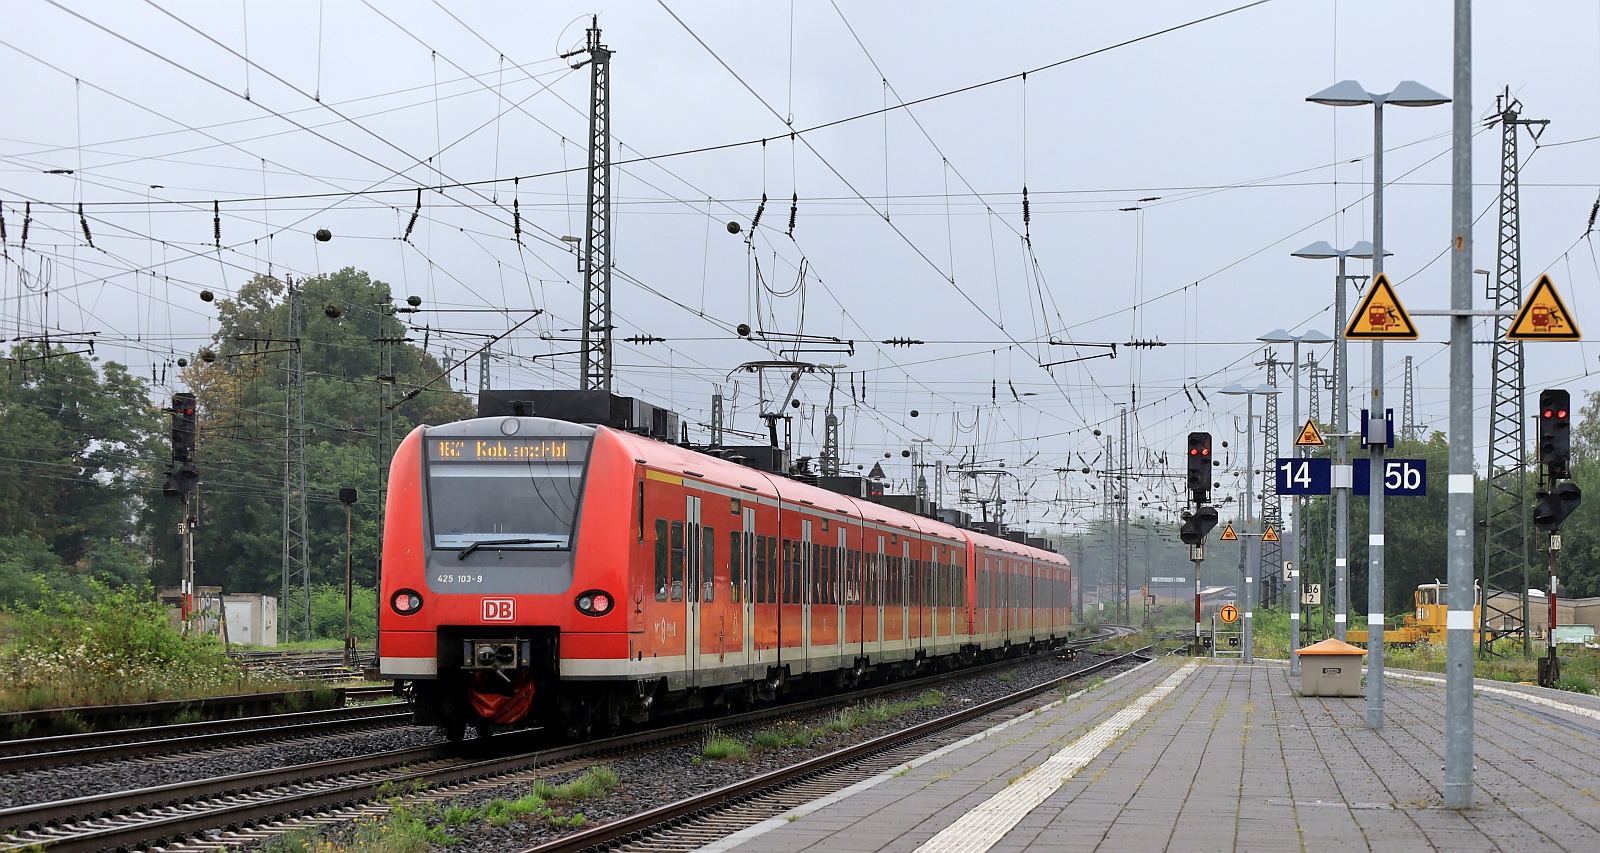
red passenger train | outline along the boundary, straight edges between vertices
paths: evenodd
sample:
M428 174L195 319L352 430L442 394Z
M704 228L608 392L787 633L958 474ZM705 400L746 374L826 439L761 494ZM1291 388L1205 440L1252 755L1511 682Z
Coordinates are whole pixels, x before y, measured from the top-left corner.
M622 430L538 417L486 417L412 431L394 455L388 492L381 584L379 672L405 689L420 724L443 726L453 738L510 725L542 724L576 735L687 708L725 704L740 707L794 688L837 690L933 667L965 664L1063 642L1072 627L1073 578L1068 560L1054 553L962 529Z

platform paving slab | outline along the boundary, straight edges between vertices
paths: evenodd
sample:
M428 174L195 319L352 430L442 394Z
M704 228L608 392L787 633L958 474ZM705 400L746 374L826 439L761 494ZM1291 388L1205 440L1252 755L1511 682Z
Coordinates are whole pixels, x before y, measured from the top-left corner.
M1205 662L1193 669L1165 696L1033 807L984 852L1181 850L1188 851L1600 851L1600 698L1481 681L1475 708L1475 806L1460 812L1442 807L1444 689L1436 675L1392 673L1386 681L1386 726L1374 731L1365 725L1365 699L1303 697L1281 663ZM1189 662L1169 657L1142 667L926 759L705 848L708 853L732 849L770 853L911 853L974 811L1040 767L1147 694Z

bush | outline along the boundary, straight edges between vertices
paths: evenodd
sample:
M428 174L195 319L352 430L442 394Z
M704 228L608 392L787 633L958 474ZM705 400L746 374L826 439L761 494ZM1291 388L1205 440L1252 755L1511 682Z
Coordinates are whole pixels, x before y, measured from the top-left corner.
M40 604L15 610L12 644L0 652L0 706L16 709L146 701L234 692L246 677L213 636L186 637L171 625L167 613L148 586L113 588L91 579L88 595L40 589Z
M317 638L344 640L345 591L342 584L325 584L314 587L311 604L313 633ZM351 631L359 643L369 647L376 643L378 613L376 591L369 587L353 586L351 593Z

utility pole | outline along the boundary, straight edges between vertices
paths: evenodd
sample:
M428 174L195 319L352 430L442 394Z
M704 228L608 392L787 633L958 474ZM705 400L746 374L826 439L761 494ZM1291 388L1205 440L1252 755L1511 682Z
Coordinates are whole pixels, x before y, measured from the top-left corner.
M291 277L286 277L286 304L288 315L288 347L286 357L283 483L284 505L283 509L280 614L281 632L285 640L312 640L309 564L309 543L307 533L307 465L305 449L304 388L302 341L304 330L304 295Z
M712 448L719 448L723 445L725 420L724 405L724 398L720 386L714 386L711 407L711 421L709 443Z
M485 346L479 354L478 360L479 374L479 389L480 394L491 389L490 374L491 347Z
M587 34L586 47L591 73L591 83L586 240L583 251L584 306L579 389L610 391L612 386L612 262L610 194L611 174L609 95L611 51L602 43L596 15Z
M1479 655L1491 654L1497 636L1520 636L1523 657L1532 656L1528 596L1530 573L1526 447L1525 365L1523 343L1504 338L1513 318L1523 299L1520 263L1520 225L1518 129L1526 125L1536 140L1549 121L1521 119L1521 105L1507 90L1497 97L1495 121L1502 126L1497 270L1495 281L1486 282L1486 298L1501 315L1495 317L1491 360L1489 438L1483 556L1483 603L1480 613ZM1491 624L1502 626L1492 633Z

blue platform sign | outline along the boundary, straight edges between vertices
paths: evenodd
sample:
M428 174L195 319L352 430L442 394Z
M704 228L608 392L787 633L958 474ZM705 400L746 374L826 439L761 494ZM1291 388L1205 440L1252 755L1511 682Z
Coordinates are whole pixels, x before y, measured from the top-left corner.
M1315 458L1290 458L1278 457L1275 465L1277 494L1285 496L1326 495L1331 492L1331 460L1325 457Z
M1385 459L1384 492L1385 496L1426 496L1426 462L1422 459ZM1370 495L1370 459L1356 458L1352 460L1354 468L1352 493L1358 495Z
M1331 493L1331 460L1325 457L1313 458L1292 458L1278 457L1275 463L1276 493L1283 496L1327 495ZM1384 494L1388 496L1426 496L1426 461L1421 459L1385 459ZM1352 495L1370 495L1370 458L1352 458L1353 473Z

